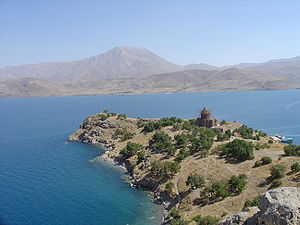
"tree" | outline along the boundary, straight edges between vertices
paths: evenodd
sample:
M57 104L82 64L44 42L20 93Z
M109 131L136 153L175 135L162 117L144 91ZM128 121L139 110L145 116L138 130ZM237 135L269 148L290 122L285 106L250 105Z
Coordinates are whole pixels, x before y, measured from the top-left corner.
M179 218L172 218L174 219L170 220L169 224L172 225L188 225L189 222L186 221Z
M186 184L188 186L192 186L190 187L194 189L199 188L203 186L205 182L204 179L201 175L197 174L190 174L187 179Z
M291 144L288 144L290 145L286 145L284 148L284 151L287 156L300 156L300 146L295 145Z
M284 165L278 164L273 166L272 166L270 170L271 170L271 175L274 179L278 178L282 178L285 174L286 170L286 167Z
M165 190L166 190L168 194L172 193L174 188L174 183L172 182L168 182L165 186Z
M226 156L234 158L241 161L249 160L254 158L253 151L253 144L250 142L245 141L245 140L236 139L224 145L222 149L221 148L221 153Z
M143 161L146 157L146 155L144 151L141 151L137 152L137 157L139 162Z
M179 172L180 168L180 164L177 162L163 161L153 161L151 164L151 170L150 168L151 175L156 176L160 178L161 177L167 176L172 176L178 172Z
M259 197L255 197L254 199L248 200L244 203L244 208L243 206L244 209L249 207L258 206L259 204Z
M297 162L295 162L295 163L291 165L291 169L293 173L294 172L295 173L300 171L300 164Z
M121 154L127 158L128 158L134 155L141 149L142 149L142 146L136 143L130 142L128 142L125 148L123 148L120 152Z
M188 135L184 134L178 134L177 136L176 134L174 138L176 142L176 146L179 148L182 148L186 146L188 142Z
M229 185L229 189L230 187L231 192L235 193L239 193L238 194L242 192L245 188L247 183L246 176L245 174L241 174L238 176L232 176L228 183Z
M150 142L151 147L155 150L158 151L163 152L163 151L167 152L171 155L174 155L176 150L172 144L171 139L171 138L167 133L163 132L156 132L153 136L151 141Z
M193 219L197 224L198 225L214 225L218 224L219 220L218 218L210 216L203 216L199 215L193 218Z

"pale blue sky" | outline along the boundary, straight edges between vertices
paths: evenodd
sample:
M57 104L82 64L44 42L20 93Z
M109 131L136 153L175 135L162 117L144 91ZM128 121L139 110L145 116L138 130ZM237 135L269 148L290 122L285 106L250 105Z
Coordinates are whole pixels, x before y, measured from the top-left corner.
M50 61L65 61L83 58L104 52L114 47L124 45L129 46L144 47L165 58L172 62L179 64L198 63L203 62L219 66L244 62L260 62L275 58L295 57L300 54L300 1L296 0L185 0L178 1L174 0L102 0L0 0L0 66L23 64Z

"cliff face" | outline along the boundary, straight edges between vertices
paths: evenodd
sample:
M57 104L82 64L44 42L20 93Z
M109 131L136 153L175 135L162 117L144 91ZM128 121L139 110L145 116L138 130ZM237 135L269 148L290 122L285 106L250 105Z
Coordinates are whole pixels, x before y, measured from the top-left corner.
M271 144L269 149L254 150L254 159L243 161L245 162L233 162L221 156L216 150L219 145L230 142L228 141L219 142L215 140L208 154L204 155L200 153L190 154L178 161L179 149L175 149L174 154L154 150L151 145L152 140L154 135L157 130L166 133L170 138L172 144L176 147L174 137L179 134L193 135L192 132L183 128L188 121L182 121L176 124L163 126L151 132L144 132L141 124L158 121L157 119L141 119L127 118L121 115L100 113L91 116L84 120L79 129L69 137L68 141L76 141L93 144L98 144L107 148L106 153L98 157L94 160L110 160L125 166L132 175L131 185L149 188L154 192L154 198L163 204L168 211L174 208L179 209L181 219L190 220L197 215L222 217L227 214L238 212L242 209L246 200L252 199L267 191L271 187L270 178L270 167L275 164L281 164L289 168L294 163L300 160L296 157L283 157L283 145L278 143ZM242 193L213 201L208 204L199 204L200 193L203 188L218 182L228 181L233 176L237 176L244 173L247 177L247 184L245 189ZM154 162L178 162L179 168L176 172L159 177L150 172ZM205 183L204 187L197 189L192 189L186 182L188 176L193 173L201 175L204 179ZM281 179L284 186L293 186L300 187L299 180L299 174L295 174L287 173L287 175ZM139 146L139 151L143 153L143 157L139 158L138 154L127 155L126 157L121 153L129 142L135 143ZM255 162L263 157L269 157L273 160L272 164L256 167L254 167ZM227 129L235 129L241 126L240 124L227 122ZM258 141L250 140L255 144L264 144L268 142L269 137L265 137ZM167 188L167 183L172 183L171 188Z

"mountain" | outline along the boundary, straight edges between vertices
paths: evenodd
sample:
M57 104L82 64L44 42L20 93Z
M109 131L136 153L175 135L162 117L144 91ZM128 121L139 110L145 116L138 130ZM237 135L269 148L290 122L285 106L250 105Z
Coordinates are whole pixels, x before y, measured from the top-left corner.
M267 62L263 63L245 63L233 66L234 67L236 68L249 70L254 71L262 72L266 74L269 74L276 77L289 80L293 82L300 82L300 56L297 57L274 60L271 60Z
M143 48L127 47L117 47L106 52L95 56L80 60L68 62L57 62L15 66L11 66L0 68L0 80L15 79L27 77L32 77L49 80L66 83L90 81L118 77L138 77L147 76L155 74L175 71L184 69L183 67L173 64L149 51Z
M40 97L49 96L68 95L67 88L62 84L56 83L52 81L42 80L44 79L30 78L20 78L22 79L3 81L5 82L0 82L0 97Z
M202 63L198 64L193 64L185 65L184 68L186 70L196 70L194 69L203 70L217 70L220 68L212 66L208 64Z

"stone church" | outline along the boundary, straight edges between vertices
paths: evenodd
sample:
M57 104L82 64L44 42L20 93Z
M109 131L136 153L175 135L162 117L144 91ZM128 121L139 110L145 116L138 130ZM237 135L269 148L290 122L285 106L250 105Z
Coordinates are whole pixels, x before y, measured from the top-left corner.
M206 127L206 128L210 128L214 126L215 126L215 122L214 118L211 117L211 112L206 108L205 108L201 111L200 115L200 119L199 116L196 120L196 122L197 126Z

